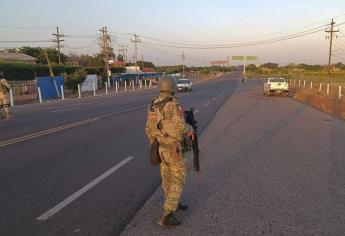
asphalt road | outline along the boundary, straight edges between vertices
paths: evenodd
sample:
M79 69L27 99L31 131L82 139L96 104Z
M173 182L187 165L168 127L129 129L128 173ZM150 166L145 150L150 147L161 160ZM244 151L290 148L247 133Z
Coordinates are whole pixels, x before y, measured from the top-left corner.
M194 178L195 174L189 172L182 197L182 201L189 206L187 211L175 213L180 220L184 223L175 229L164 229L157 224L162 212L163 193L160 187L137 214L122 235L172 235L249 235L308 235L341 236L345 234L345 122L287 97L265 97L262 93L262 83L256 80L246 81L243 87L240 83L233 93L218 111L200 138L201 156L201 170L199 182Z
M130 92L114 96L102 96L29 105L15 107L13 112L15 117L8 121L0 121L0 235L117 235L160 184L159 170L148 163L148 145L144 131L147 107L153 96L157 94L157 89L142 91ZM191 93L179 93L178 96L185 108L194 107L201 131L207 126L216 112L237 86L238 76L234 75L196 84Z

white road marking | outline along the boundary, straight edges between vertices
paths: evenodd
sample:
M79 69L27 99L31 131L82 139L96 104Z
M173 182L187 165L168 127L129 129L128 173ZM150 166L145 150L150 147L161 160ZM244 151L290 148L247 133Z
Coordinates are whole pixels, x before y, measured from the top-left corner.
M0 142L0 147L3 147L20 142L31 139L46 135L52 133L53 133L71 128L79 126L93 122L99 120L99 118L93 118L89 119L73 123L46 130L30 134L19 137L4 141Z
M114 101L109 101L105 102L97 103L99 105L104 105L112 102Z
M35 219L39 221L44 221L48 219L60 211L65 207L74 201L103 180L112 174L126 164L131 161L134 157L129 156L105 172L76 192L55 206L38 217Z
M69 108L58 110L51 111L51 113L57 113L67 111L77 110L81 108L79 107L75 107L73 108Z
M215 97L211 99L213 100L211 101L214 101L218 98Z
M98 120L106 117L115 115L134 110L139 109L137 108L147 107L147 104L143 105L141 105L115 112L109 113L84 120L77 122L72 123L57 127L51 129L45 130L30 134L7 140L0 142L0 148L3 147L17 143L36 138L53 133L60 131L66 130L71 128L80 126L97 121Z
M204 104L205 107L209 105L211 103L209 102L208 102Z
M196 109L194 112L194 114L198 113L199 111L199 109Z
M101 119L101 118L105 118L106 117L115 115L130 111L135 110L139 108L148 107L148 105L146 104L142 105L141 105L130 108L123 110L110 113L99 116L97 117Z

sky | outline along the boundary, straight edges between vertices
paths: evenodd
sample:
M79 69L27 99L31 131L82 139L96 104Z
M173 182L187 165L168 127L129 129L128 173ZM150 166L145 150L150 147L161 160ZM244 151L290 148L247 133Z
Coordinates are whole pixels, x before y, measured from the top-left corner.
M235 55L251 55L259 57L259 63L264 63L270 61L282 64L295 63L324 64L328 61L329 40L323 31L297 38L268 44L245 47L213 49L192 49L162 46L158 44L176 45L165 42L170 41L196 45L242 44L280 37L297 33L314 28L324 26L334 18L337 24L335 28L340 30L335 41L333 61L345 61L345 36L345 24L341 25L345 20L345 0L265 0L255 1L244 0L240 1L224 0L134 0L128 1L106 0L99 1L93 0L62 0L58 1L44 0L0 0L0 49L25 46L33 46L50 47L54 46L52 42L42 43L9 43L4 41L52 40L56 25L59 26L60 32L69 36L64 39L63 53L91 54L98 53L100 49L98 43L99 28L106 26L113 37L113 46L117 54L120 45L126 45L128 50L128 58L132 59L134 54L134 45L130 40L133 33L138 34L142 42L138 44L138 50L139 58L152 61L157 65L173 65L182 63L182 54L184 50L187 65L207 65L212 60L225 60ZM239 62L231 61L231 65Z

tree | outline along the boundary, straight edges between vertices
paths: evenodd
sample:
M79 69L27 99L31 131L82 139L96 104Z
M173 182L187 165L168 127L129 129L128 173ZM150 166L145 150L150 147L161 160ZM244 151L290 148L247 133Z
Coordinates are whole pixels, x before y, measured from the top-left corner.
M51 63L58 63L58 52L56 49L52 48L42 49L44 48L38 47L33 47L25 46L21 48L19 48L19 52L22 53L29 55L37 59L39 64L47 64L47 62L44 52L45 50ZM61 58L61 62L64 63L66 62L67 56L62 53L60 54Z
M18 51L18 49L16 48L7 48L9 49L1 50L1 51L9 53L17 53Z
M124 60L123 55L119 54L117 56L117 61L119 61L123 62Z
M99 53L100 54L95 54L92 56L88 55L88 54L80 56L80 65L86 67L95 67L104 66L104 64L103 55Z
M42 48L38 47L31 47L25 46L19 49L20 54L21 53L23 53L33 57L37 59L38 59L38 63L46 63L45 57L44 56L44 52Z
M343 65L342 62L337 62L339 63L334 64L334 68L343 69L345 68L345 67L344 63Z
M246 66L246 69L249 71L254 72L258 70L258 67L254 64L250 64Z
M137 63L141 68L142 64L144 67L155 68L155 66L152 62L148 61L137 61Z
M278 64L277 63L267 62L269 63L262 64L261 67L271 69L277 69L278 68Z

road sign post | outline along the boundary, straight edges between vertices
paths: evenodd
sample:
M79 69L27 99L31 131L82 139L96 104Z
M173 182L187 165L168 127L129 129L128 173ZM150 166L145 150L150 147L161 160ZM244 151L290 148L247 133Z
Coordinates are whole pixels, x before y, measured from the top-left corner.
M257 61L258 63L258 56L232 56L232 61L242 61L243 63L243 77L246 78L245 73L246 75L246 65L247 61Z

